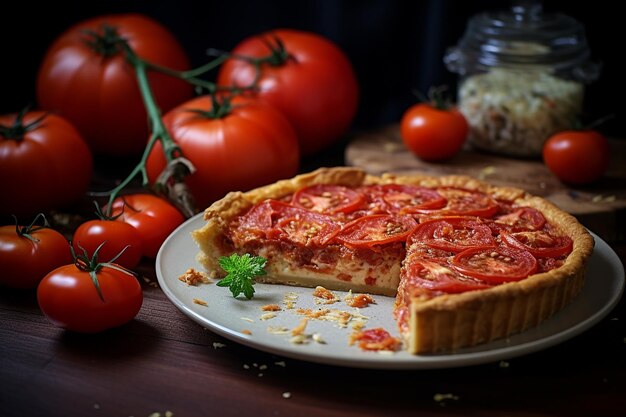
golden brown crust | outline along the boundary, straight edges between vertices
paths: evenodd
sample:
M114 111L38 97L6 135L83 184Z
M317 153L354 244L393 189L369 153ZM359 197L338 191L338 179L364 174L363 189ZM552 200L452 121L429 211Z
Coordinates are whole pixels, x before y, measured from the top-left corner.
M386 175L380 177L368 175L359 169L339 167L335 168L323 168L244 193L234 191L207 208L204 213L205 225L191 234L200 247L199 261L214 277L219 269L217 259L224 254L220 240L230 221L257 203L269 198L281 198L294 192L303 187L315 184L337 184L349 186L391 183L418 185L428 187L456 187L484 192L496 199L510 201L517 205L528 206L538 209L559 232L570 237L574 242L572 252L561 267L544 273L535 274L524 280L501 285L489 289L441 296L426 300L413 297L410 307L410 332L404 336L411 353L424 353L453 350L505 337L536 325L549 317L566 305L579 293L584 284L584 272L587 261L593 250L593 238L575 218L544 199L531 195L520 189L509 187L497 187L473 178L461 176L445 176L441 177Z

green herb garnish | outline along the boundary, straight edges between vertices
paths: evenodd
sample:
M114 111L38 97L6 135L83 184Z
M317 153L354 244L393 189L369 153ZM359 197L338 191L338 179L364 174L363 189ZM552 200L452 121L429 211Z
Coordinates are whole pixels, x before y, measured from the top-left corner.
M226 277L218 282L216 286L224 287L228 287L235 298L240 294L243 293L247 299L251 299L255 291L253 287L254 283L254 278L257 276L266 275L264 268L267 261L265 258L258 256L252 256L249 254L240 255L235 253L227 257L225 256L220 257L219 264L227 273Z

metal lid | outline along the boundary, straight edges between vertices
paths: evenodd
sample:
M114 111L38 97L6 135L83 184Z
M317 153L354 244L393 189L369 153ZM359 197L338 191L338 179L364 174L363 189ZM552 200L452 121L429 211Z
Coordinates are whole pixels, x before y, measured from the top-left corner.
M554 72L563 72L572 77L586 82L595 80L599 74L599 65L589 62L590 52L583 25L573 18L560 13L544 13L541 3L537 1L527 0L514 2L510 10L480 13L470 18L465 32L458 45L449 49L444 59L449 70L463 75L468 72L486 70L492 67L532 67L547 68Z

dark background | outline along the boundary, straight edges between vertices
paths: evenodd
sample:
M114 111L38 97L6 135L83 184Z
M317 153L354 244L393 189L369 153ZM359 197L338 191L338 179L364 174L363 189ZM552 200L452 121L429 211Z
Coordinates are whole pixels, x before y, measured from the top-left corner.
M48 46L64 29L85 18L106 13L140 12L152 17L170 29L183 45L194 66L207 62L205 51L209 47L229 50L245 37L270 29L281 27L291 27L316 32L333 40L347 53L355 68L361 88L360 108L353 124L353 131L373 128L398 121L403 111L415 101L413 90L427 91L430 86L446 84L452 88L456 87L456 76L446 70L442 60L445 50L456 43L462 35L469 17L481 11L507 8L510 3L501 1L424 0L420 1L353 0L299 1L250 1L232 0L194 2L179 0L175 1L56 1L37 5L27 2L2 6L0 26L3 59L0 65L0 113L12 112L34 102L34 84L37 68ZM621 63L624 38L622 26L624 21L614 2L601 1L594 3L559 0L544 2L544 9L549 12L558 11L571 16L585 24L593 60L603 63L603 71L600 79L588 87L585 105L587 119L598 119L610 114L615 116L600 128L607 135L626 139L626 129L622 122L625 113L623 102L625 92Z

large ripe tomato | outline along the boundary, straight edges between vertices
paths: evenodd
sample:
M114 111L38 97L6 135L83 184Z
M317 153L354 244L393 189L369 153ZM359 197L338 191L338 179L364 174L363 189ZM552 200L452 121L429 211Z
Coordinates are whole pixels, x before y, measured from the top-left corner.
M72 240L72 244L76 253L82 253L83 249L90 253L94 253L99 246L103 244L98 253L98 258L104 262L108 262L121 253L122 253L114 262L126 268L131 269L135 268L139 263L143 254L143 246L141 237L138 231L131 225L127 223L110 220L98 220L90 220L80 225L76 230Z
M93 18L76 24L56 39L47 52L39 70L37 81L37 99L40 107L53 111L67 118L78 128L94 152L101 154L118 155L133 155L143 150L148 132L147 116L134 71L119 46L119 38L125 39L138 56L152 63L178 70L188 69L189 63L182 47L168 30L150 18L136 14L120 14ZM158 73L150 72L149 79L156 101L163 112L192 97L192 86L186 82ZM97 43L87 32L91 32L99 35Z
M345 54L332 42L314 33L285 29L280 29L247 38L237 45L232 52L234 54L258 58L273 54L270 45L275 49L273 62L261 65L258 80L258 96L272 104L285 114L296 130L302 153L309 155L321 150L333 143L348 129L355 115L358 104L358 86L356 77L350 62ZM217 77L218 84L223 86L234 85L242 87L250 86L257 77L256 68L246 60L234 58L229 60L221 66Z
M143 296L141 286L135 277L129 273L105 265L95 272L100 290L99 292L89 272L82 269L73 264L69 264L60 267L47 274L37 288L37 299L41 310L52 323L60 327L77 332L94 333L123 325L133 319L140 310L143 300Z
M62 265L69 263L72 259L70 245L62 234L50 228L31 225L32 226L0 226L0 263L1 267L0 278L0 284L13 288L27 289L35 288L48 272Z
M198 171L187 177L186 181L199 207L204 208L231 191L243 191L296 175L298 168L300 155L294 130L282 114L270 106L255 100L235 97L230 104L231 108L226 115L216 115L223 110L215 110L210 96L203 96L189 101L174 109L164 116L163 120L173 139L181 148L184 154L193 164ZM150 181L154 182L166 165L161 145L157 142L147 161L147 170ZM200 110L205 114L193 112Z
M143 249L143 255L150 258L155 258L163 242L184 220L183 215L172 205L164 199L148 194L131 194L116 199L113 204L112 211L112 216L118 216L116 221L128 223L136 229L140 235Z
M419 103L408 108L401 117L400 130L401 137L406 147L415 155L425 161L441 161L451 158L459 152L466 140L469 128L466 120L462 113L455 109L439 109L428 103Z
M36 213L67 206L76 201L86 192L91 180L93 164L91 152L78 131L66 120L58 116L37 111L22 114L10 114L0 116L0 185L2 200L0 207L0 216L15 215L19 217L33 217Z
M610 151L607 139L597 131L591 130L572 130L556 133L547 140L543 148L543 158L544 162L551 172L564 182L579 185L588 184L600 178L606 171L609 165Z

